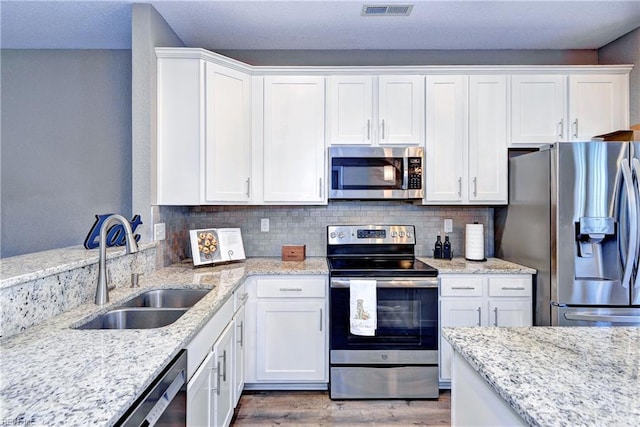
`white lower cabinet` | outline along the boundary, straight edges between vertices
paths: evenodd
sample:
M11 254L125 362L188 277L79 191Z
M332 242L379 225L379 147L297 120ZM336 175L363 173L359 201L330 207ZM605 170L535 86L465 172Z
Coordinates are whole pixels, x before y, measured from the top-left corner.
M209 322L204 326L187 347L188 362L187 367L188 374L187 395L187 425L191 427L222 427L230 425L234 409L241 395L244 384L244 345L245 305L247 298L244 285L240 285L232 297L228 299Z
M532 325L532 279L530 274L440 274L440 327L461 327L480 326L515 327ZM440 336L439 341L439 356L440 380L441 388L447 387L451 380L453 349L445 339Z
M233 338L233 326L231 322L216 341L208 355L188 383L187 390L187 424L194 427L207 426L226 426L230 424L233 413L233 394L234 388L232 384Z
M246 386L253 389L285 389L326 388L328 381L328 357L327 308L326 295L327 281L326 276L274 276L272 277L253 277L247 283L247 290L249 297L247 312L247 325Z
M234 316L235 335L234 346L234 407L236 407L243 391L245 380L245 338L246 334L245 330L246 326L245 315L246 310L244 303L243 303Z

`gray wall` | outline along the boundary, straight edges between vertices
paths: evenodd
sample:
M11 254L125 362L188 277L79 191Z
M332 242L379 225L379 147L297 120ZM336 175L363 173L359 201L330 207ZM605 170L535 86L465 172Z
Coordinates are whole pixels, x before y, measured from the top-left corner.
M630 124L640 124L640 27L627 34L602 48L598 50L599 64L634 64L634 69L631 71L629 80L630 90Z
M1 50L1 126L2 130L1 155L1 223L0 258L62 247L82 244L95 220L94 214L116 212L131 215L131 59L129 50Z
M290 50L286 51L268 50L218 50L220 54L257 66L374 66L395 65L399 66L408 65L593 65L598 63L597 50L351 50L343 51L321 50Z
M132 4L132 90L133 94L132 117L132 136L133 144L132 148L133 170L132 184L133 192L133 211L142 215L144 224L140 230L143 241L152 240L152 224L159 222L154 218L157 214L154 210L151 203L155 189L153 185L155 173L155 153L157 121L156 60L154 47L181 47L185 46L158 12L150 4Z

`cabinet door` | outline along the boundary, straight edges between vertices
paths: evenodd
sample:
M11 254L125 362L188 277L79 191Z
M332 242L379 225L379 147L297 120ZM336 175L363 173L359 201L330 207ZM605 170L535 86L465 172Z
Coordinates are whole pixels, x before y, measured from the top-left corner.
M386 76L379 76L378 119L380 144L421 145L423 140L424 94L424 76Z
M566 108L566 75L513 75L511 79L511 138L510 142L511 146L544 144L566 140L568 125L565 120Z
M234 408L236 407L244 388L245 376L245 348L246 334L245 313L246 309L244 305L239 308L234 317L234 332L235 336L234 341L234 374L233 378L234 386Z
M476 298L472 299L457 299L453 300L447 299L442 299L440 303L440 321L442 327L448 327L480 326L485 323L486 313L482 313L482 298ZM453 353L453 349L446 339L440 337L440 352L439 350L440 360L439 364L441 381L450 381L451 377L451 368Z
M530 298L525 300L489 300L489 325L492 326L516 327L525 326L532 326L532 302Z
M466 184L467 175L464 155L467 144L467 110L468 78L464 76L426 76L426 172L426 202L462 202L466 195Z
M325 315L325 301L303 301L293 298L287 301L258 301L257 306L257 359L256 376L258 381L326 381L326 362Z
M157 128L156 185L155 192L152 196L158 205L200 205L200 150L204 135L204 119L202 105L204 96L202 83L203 79L204 62L196 59L159 58L157 68Z
M234 387L233 382L233 344L234 332L233 323L232 321L215 343L213 349L215 355L217 376L215 379L216 384L212 391L213 397L214 426L229 426L233 413L233 391Z
M325 179L324 132L324 77L281 77L269 76L265 78L264 97L264 202L321 202L326 203Z
M251 147L250 131L251 127L251 83L249 75L214 64L206 63L206 130L203 168L205 172L204 183L204 202L248 202L250 195Z
M471 76L469 83L469 188L469 202L490 203L507 203L508 167L507 126L507 93L506 76L502 75L488 76Z
M329 144L371 144L373 137L372 131L373 121L372 76L330 76L329 81L328 111L329 127Z
M569 77L569 105L570 141L587 141L595 136L621 129L625 129L629 127L628 100L625 81L626 76L618 75L578 75Z
M213 419L213 404L212 399L214 391L210 390L215 386L215 378L217 366L214 352L210 352L188 383L187 390L187 425L195 427L207 427L212 425Z

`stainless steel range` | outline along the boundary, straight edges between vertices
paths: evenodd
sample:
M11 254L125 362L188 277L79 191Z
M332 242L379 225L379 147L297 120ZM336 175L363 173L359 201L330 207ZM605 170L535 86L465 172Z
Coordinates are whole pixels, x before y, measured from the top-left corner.
M395 398L437 398L439 394L438 379L438 283L437 270L415 258L415 227L410 225L351 225L347 226L328 226L327 231L327 254L330 276L330 398L336 399Z

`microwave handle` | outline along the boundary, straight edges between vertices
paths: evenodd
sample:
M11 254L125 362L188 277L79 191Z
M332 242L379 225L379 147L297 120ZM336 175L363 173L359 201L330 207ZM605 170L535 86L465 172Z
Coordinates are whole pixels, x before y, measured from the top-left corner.
M403 176L402 189L404 190L408 190L409 172L409 159L406 155L404 156L403 157Z

